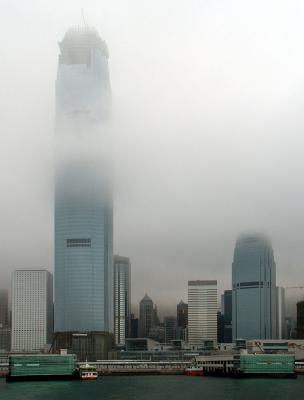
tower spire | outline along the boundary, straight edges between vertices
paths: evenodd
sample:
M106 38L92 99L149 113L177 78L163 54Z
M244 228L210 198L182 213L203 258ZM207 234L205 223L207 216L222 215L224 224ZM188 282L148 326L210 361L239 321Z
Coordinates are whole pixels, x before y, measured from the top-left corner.
M88 25L86 20L85 15L83 8L81 8L81 15L84 27L84 28L88 28Z

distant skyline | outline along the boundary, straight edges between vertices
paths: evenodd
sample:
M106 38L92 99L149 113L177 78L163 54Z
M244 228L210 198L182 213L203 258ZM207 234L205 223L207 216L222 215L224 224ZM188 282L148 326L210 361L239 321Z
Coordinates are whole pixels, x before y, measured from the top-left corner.
M54 147L53 136L55 109L54 85L58 58L58 42L70 26L83 24L80 11L83 7L88 24L95 26L111 50L109 58L113 98L112 129L115 186L114 223L114 253L130 258L132 266L132 305L137 305L146 292L159 307L160 315L173 314L179 301L187 301L187 280L218 279L218 294L231 287L231 267L235 242L239 233L250 231L265 232L271 239L275 256L278 286L303 286L304 168L303 148L304 62L303 46L304 30L304 4L296 0L262 1L237 0L212 2L159 0L153 2L113 0L63 1L3 0L1 10L0 40L2 45L0 72L3 80L0 94L1 126L0 158L1 210L0 248L1 288L10 288L11 272L15 269L44 267L53 272L53 180L52 171ZM303 299L304 291L292 291Z

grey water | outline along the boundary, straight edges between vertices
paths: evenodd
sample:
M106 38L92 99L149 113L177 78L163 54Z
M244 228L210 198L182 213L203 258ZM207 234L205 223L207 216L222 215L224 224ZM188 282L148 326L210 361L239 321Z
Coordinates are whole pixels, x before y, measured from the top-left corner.
M219 400L281 400L290 399L295 400L302 399L304 395L304 376L300 376L296 379L238 379L203 377L169 376L131 376L127 377L101 377L96 381L55 381L33 382L21 382L7 383L4 379L0 379L0 400L96 400L166 400L194 400L198 399Z

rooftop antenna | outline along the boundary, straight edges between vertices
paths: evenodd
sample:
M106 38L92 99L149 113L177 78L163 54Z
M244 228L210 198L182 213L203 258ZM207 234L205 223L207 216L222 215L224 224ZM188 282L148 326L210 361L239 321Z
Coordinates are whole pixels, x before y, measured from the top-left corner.
M81 14L83 23L85 28L88 28L88 26L85 16L84 11L85 10L81 9Z

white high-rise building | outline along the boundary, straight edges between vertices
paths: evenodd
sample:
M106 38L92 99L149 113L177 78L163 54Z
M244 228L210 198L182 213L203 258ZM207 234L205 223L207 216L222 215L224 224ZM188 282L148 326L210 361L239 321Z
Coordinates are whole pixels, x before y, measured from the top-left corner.
M11 348L13 352L34 351L42 349L46 344L51 343L53 327L53 286L52 275L46 270L17 270L13 272L12 287L12 337Z
M197 280L195 281L188 281L188 342L191 344L201 344L205 340L212 340L217 341L217 280Z
M116 345L125 345L125 338L129 336L130 330L130 278L131 270L130 262L129 258L115 255L114 258L114 327L115 341Z

